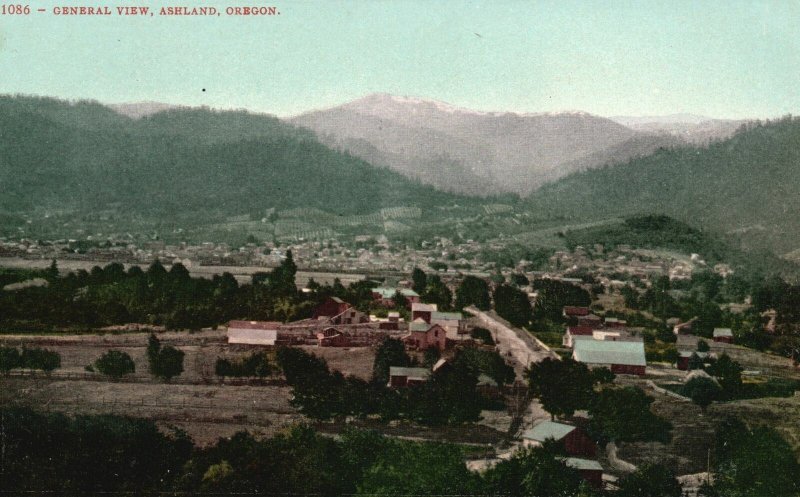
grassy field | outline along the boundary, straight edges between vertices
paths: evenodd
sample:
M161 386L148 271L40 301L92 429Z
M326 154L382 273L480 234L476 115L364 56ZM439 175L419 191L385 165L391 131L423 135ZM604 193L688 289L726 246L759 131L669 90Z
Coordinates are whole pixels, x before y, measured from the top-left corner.
M0 345L42 347L59 352L63 366L49 375L0 377L0 405L19 405L71 414L92 414L109 413L147 418L164 427L172 426L185 430L197 444L206 445L245 429L259 436L270 436L294 424L312 422L290 405L291 391L278 374L260 385L240 384L230 380L222 381L213 374L216 357L239 357L258 349L241 346L230 347L225 343L223 331L207 331L200 333L159 333L162 344L170 344L185 352L184 373L166 384L158 382L148 375L146 355L147 333L136 333L113 335L49 335L1 336ZM379 430L388 435L415 439L419 438L478 444L495 444L504 439L508 416L503 413L489 413L483 423L464 426L427 428L408 423L382 423L366 420L347 423L343 420L314 424L320 432L336 434L349 425ZM332 369L367 380L371 377L375 351L371 348L323 348L305 345L304 350L324 358ZM98 373L86 373L83 369L110 348L130 354L136 365L136 373L120 382L111 382Z

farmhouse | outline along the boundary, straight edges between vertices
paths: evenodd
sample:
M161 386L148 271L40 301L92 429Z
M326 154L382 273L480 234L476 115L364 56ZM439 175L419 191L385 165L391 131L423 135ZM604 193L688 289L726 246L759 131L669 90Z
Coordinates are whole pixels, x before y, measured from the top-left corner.
M713 341L723 343L733 343L733 331L729 328L715 328L713 331Z
M227 335L229 344L265 345L269 346L274 345L277 338L278 329L282 323L278 322L252 321L230 321L228 324Z
M389 373L389 382L387 386L394 388L402 388L421 384L426 382L431 375L431 371L425 368L401 367L397 367L391 366Z
M365 323L369 322L369 316L357 310L348 303L337 297L329 297L315 309L311 319L326 320L332 324L343 325Z
M642 341L618 341L596 340L578 340L574 342L573 359L591 366L608 366L612 372L620 374L629 374L644 375L646 368L644 345Z
M457 312L441 312L435 311L431 313L430 324L434 325L438 325L445 329L447 338L453 340L460 340L466 333L462 314Z
M522 435L524 447L538 447L543 445L547 439L551 439L560 444L568 456L579 456L594 457L596 450L596 446L593 440L588 436L584 430L578 427L552 421L546 420L527 430Z
M418 350L424 350L433 347L441 351L446 350L447 340L447 335L446 330L439 325L426 323L420 319L411 323L409 327L410 334L403 339L408 347Z

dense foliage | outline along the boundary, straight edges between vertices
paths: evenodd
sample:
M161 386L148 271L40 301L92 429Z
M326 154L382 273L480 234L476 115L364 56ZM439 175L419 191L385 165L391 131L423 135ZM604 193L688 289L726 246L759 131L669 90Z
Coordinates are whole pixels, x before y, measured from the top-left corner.
M595 396L590 405L589 412L591 419L590 426L593 432L598 438L614 441L656 441L668 444L671 438L670 431L672 427L669 422L659 417L651 411L650 406L655 400L637 387L625 387L623 388L604 388Z
M271 374L274 368L266 352L255 352L238 359L217 358L215 365L215 375L222 377L257 377L262 378Z
M376 360L373 382L367 382L353 376L346 377L339 372L330 370L325 360L296 348L283 347L277 351L277 360L292 390L292 404L305 414L316 419L328 419L345 416L356 416L379 415L383 420L405 419L429 425L456 424L478 420L481 409L488 403L476 389L482 364L476 365L479 361L472 358L457 359L447 366L436 370L424 384L406 388L394 389L387 386L389 372L383 368L392 363L394 355L406 361L392 342L386 341L381 355ZM486 369L497 374L507 375L507 371L497 368L496 363L490 361Z
M167 382L184 371L183 363L185 354L184 352L171 346L162 346L159 340L152 333L148 339L147 356L150 373L155 377L163 380Z
M795 214L800 193L800 170L795 166L800 160L800 119L788 117L771 123L751 125L728 140L708 145L659 150L651 155L635 159L627 164L585 171L544 186L529 198L529 207L543 217L582 221L651 214L666 215L702 228L723 232L737 229L736 236L744 246L770 249L778 253L785 253L796 248L800 239L800 225Z
M317 208L339 215L373 213L384 207L415 205L425 212L445 203L470 204L470 198L440 192L384 168L374 167L346 153L337 152L321 144L309 131L291 126L273 117L237 111L217 112L206 109L177 109L138 119L130 119L94 102L71 103L41 98L2 96L0 100L0 128L6 130L0 139L0 184L4 184L0 212L17 213L42 209L82 216L105 210L113 212L118 229L153 228L179 222L188 227L223 220L228 216L247 214L260 220L268 209Z
M21 351L15 347L10 347L2 346L0 349L0 372L7 373L12 369L21 368L35 370L41 370L48 373L60 367L61 365L61 358L59 353L45 349L39 348L31 348L23 347Z
M525 326L529 324L533 314L530 302L526 293L512 286L503 284L495 289L494 296L495 310L499 316L505 319L514 326Z
M130 355L124 352L116 350L109 350L94 362L93 367L98 372L116 380L120 379L124 376L135 372L135 364Z
M613 382L614 376L608 369L602 368L592 371L584 364L569 358L562 360L548 358L532 364L526 372L531 394L541 402L544 409L554 417L568 417L573 415L576 410L587 409L592 402L596 394L594 387L599 384Z

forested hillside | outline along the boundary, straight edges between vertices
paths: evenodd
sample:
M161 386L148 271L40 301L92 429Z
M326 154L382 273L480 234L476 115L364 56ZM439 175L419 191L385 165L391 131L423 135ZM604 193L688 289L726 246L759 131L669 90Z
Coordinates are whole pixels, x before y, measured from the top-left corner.
M52 99L2 96L0 100L0 211L4 224L19 223L32 212L54 215L61 213L82 214L110 210L122 220L167 220L179 218L192 223L245 214L259 220L268 209L315 208L337 215L365 214L387 207L414 205L423 208L450 203L470 203L467 198L436 192L433 188L420 185L386 169L374 167L359 159L331 150L317 141L308 131L298 129L273 117L242 112L216 112L205 109L176 109L135 120L121 115L95 102L68 103Z
M686 147L661 150L650 156L637 159L625 164L577 173L543 188L532 195L528 201L531 211L543 218L559 218L571 220L587 220L646 214L665 214L701 228L727 234L741 241L744 247L768 248L778 253L789 252L800 245L800 119L786 118L776 122L748 125L730 139L703 147Z

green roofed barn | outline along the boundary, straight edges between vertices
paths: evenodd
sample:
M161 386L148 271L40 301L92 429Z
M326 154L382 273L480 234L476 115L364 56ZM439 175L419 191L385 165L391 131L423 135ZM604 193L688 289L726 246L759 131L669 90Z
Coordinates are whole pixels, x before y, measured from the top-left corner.
M618 341L596 340L580 340L574 342L573 359L591 366L607 366L616 374L629 374L644 375L646 370L646 363L644 345L642 341Z

